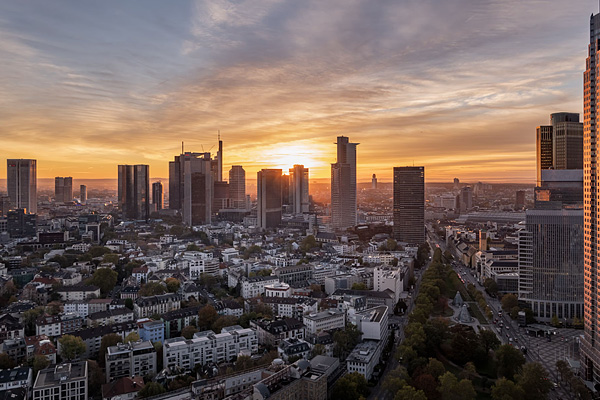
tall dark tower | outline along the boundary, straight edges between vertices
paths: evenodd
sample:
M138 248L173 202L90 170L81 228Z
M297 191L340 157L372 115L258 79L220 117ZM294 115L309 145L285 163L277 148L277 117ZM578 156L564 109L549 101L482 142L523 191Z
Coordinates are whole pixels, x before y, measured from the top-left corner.
M7 183L8 195L14 209L24 209L26 213L33 214L37 214L37 161L33 159L7 159Z
M357 157L356 148L359 143L350 143L348 137L343 136L339 136L336 143L337 147L337 162L331 165L331 220L333 228L337 230L343 230L355 226L357 222L357 167Z
M124 219L146 220L149 216L149 165L118 165L118 196L119 204Z
M257 211L258 227L263 229L274 228L278 226L281 222L282 212L282 192L281 188L282 176L282 169L263 169L257 173Z
M163 186L162 182L158 181L159 182L154 182L152 185L152 199L153 209L154 211L158 211L163 209Z
M425 203L424 192L424 167L409 167L394 167L393 198L393 236L396 241L406 243L410 245L419 245L425 242L424 204Z

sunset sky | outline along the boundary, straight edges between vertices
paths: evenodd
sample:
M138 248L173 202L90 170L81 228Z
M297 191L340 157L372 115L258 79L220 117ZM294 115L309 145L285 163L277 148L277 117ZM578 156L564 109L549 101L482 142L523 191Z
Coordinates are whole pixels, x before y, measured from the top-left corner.
M368 180L373 172L383 181L390 181L393 165L425 165L427 180L533 182L535 177L535 126L549 123L549 113L561 111L582 112L582 92L590 13L599 11L595 1L431 0L153 1L0 1L0 158L37 158L38 177L71 176L77 179L116 178L118 164L149 164L152 177L168 177L168 161L180 152L182 140L189 151L216 151L217 131L222 131L225 171L232 164L243 164L250 179L262 167L290 168L294 163L306 164L314 178L327 178L335 158L335 137L343 134L358 143L358 180ZM0 177L6 177L6 161L1 161Z

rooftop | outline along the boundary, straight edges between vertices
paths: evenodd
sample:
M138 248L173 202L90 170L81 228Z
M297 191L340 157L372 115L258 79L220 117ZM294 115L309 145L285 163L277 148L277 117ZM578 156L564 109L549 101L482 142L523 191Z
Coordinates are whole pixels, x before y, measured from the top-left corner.
M35 379L34 389L46 388L55 386L61 384L61 382L74 380L87 379L87 361L80 362L61 364L39 371L36 381Z

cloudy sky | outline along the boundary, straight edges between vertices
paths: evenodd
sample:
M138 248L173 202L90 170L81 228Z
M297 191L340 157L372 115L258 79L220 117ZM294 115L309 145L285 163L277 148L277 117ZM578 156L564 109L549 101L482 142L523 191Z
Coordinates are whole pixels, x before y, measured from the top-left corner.
M358 179L367 180L373 172L383 181L390 180L392 166L425 165L427 181L440 180L534 182L535 172L535 126L548 123L551 111L582 112L582 79L587 49L590 13L599 11L595 1L475 0L366 0L108 1L1 1L0 5L0 155L4 158L37 158L39 177L116 178L117 164L149 163L152 177L168 177L168 161L181 150L181 140L188 151L215 151L218 129L224 141L224 165L242 164L251 178L260 167L290 168L294 162L309 166L312 178L327 178L335 158L335 136L346 135L358 145ZM6 163L1 163L0 176L5 176Z

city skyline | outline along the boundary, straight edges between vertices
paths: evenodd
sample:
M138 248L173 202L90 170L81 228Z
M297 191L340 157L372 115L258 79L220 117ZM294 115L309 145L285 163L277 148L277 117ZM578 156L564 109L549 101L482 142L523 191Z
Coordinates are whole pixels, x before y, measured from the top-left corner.
M9 99L0 132L5 158L37 158L39 179L65 175L77 178L115 178L118 163L149 164L153 176L166 177L169 161L184 140L187 151L215 151L219 129L224 143L224 169L242 164L250 177L263 168L289 169L295 164L305 165L315 179L326 179L336 156L330 139L343 134L362 144L357 169L358 181L367 181L374 172L381 181L391 181L393 165L426 165L429 181L447 181L458 175L463 181L534 182L535 128L552 112L581 112L586 31L582 16L595 11L596 4L581 1L569 4L568 14L560 5L512 2L473 2L390 4L370 8L368 2L296 4L265 2L220 3L206 2L169 4L134 2L114 8L68 2L47 5L41 2L1 4L0 53L3 59L0 86ZM310 29L302 22L311 19ZM55 151L46 152L49 142Z

